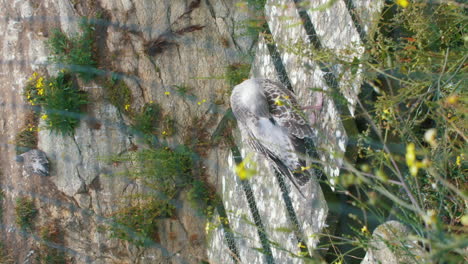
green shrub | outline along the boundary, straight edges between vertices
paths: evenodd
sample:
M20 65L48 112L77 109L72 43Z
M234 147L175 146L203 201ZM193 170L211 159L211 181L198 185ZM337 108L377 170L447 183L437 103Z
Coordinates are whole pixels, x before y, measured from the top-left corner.
M123 204L124 208L116 212L111 216L113 221L110 228L112 236L129 241L138 245L142 245L151 240L155 239L157 232L157 225L156 220L162 218L172 217L175 209L171 202L177 195L178 191L185 187L193 180L192 175L193 162L192 152L182 145L174 149L164 147L153 149L147 149L125 155L118 157L114 157L111 161L127 161L133 164L129 169L130 178L137 179L145 186L148 191L144 194L135 195L127 197L130 201L130 206Z
M38 128L38 116L36 113L31 111L31 112L27 113L25 119L25 125L15 137L15 144L16 154L19 155L32 149L37 148L38 140L37 136Z
M145 195L140 195L136 197L131 197L132 204L130 206L126 206L112 215L112 223L110 226L111 236L128 241L136 245L142 246L157 241L157 235L158 229L156 220L172 216L175 209L175 207L163 199L159 199L153 196Z
M23 94L28 102L35 107L40 106L44 112L41 117L45 122L46 128L56 133L64 135L72 135L75 128L79 125L82 113L82 106L88 103L87 94L83 91L79 90L70 73L63 70L58 73L57 77L51 77L47 79L34 73L25 86ZM30 122L19 137L17 142L24 142L21 144L27 144L32 145L34 142L33 134L37 133L37 121Z
M13 264L15 263L13 259L10 255L4 244L0 240L0 263L5 264Z
M58 223L52 222L45 226L41 227L39 234L42 241L39 247L38 253L36 258L39 263L44 264L62 264L67 263L65 256L64 251L58 248L54 247L63 244L61 240L62 235L58 227Z
M155 103L146 103L143 107L139 113L136 113L133 119L134 125L132 126L135 130L144 134L157 134L158 130L158 126L161 119L161 109L159 105Z
M76 74L85 81L88 81L96 77L98 72L96 68L97 64L95 58L97 57L95 53L94 34L94 28L87 18L83 18L79 25L82 33L74 36L68 36L58 29L52 30L50 38L47 43L51 54L49 60L59 65L60 68L66 68L72 73Z
M142 150L134 154L132 158L138 165L138 169L131 172L133 176L143 180L146 186L164 193L167 197L172 198L175 196L177 190L185 186L189 182L191 181L191 173L194 163L192 155L194 154L183 146L178 146L177 148L171 149L167 147L161 148Z
M215 196L215 191L210 190L209 186L206 182L199 180L194 180L191 184L191 186L187 194L187 198L193 208L197 209L198 211L207 216L212 216L215 206L217 202L217 198Z
M239 84L244 80L249 78L250 70L250 64L236 63L230 65L226 68L225 75L226 82L228 83L230 87L232 87Z
M16 201L16 205L15 209L16 213L16 222L21 228L26 229L31 229L33 225L33 221L37 215L38 211L35 207L33 200L26 197L19 197Z
M72 76L68 73L61 71L57 77L48 79L47 82L47 87L45 87L41 105L43 108L44 113L41 117L45 122L46 128L56 133L64 135L73 135L75 128L79 125L81 118L83 105L87 104L88 102L87 94L79 89L73 81Z
M117 74L113 74L105 83L103 87L104 87L106 96L110 103L116 107L122 112L130 112L130 108L132 101L132 96L130 88L126 84Z

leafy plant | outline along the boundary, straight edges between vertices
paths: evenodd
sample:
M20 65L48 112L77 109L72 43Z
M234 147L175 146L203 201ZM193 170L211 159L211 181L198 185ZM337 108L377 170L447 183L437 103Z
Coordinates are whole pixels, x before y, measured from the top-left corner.
M130 106L132 102L132 96L130 88L126 84L124 80L116 74L113 74L110 79L105 82L104 86L103 86L105 90L106 96L110 103L118 108L121 112L128 111Z
M146 195L139 195L130 198L132 203L130 206L126 206L112 215L112 223L110 227L111 236L131 242L136 245L143 246L158 240L158 236L157 219L169 217L173 214L175 207L166 200L159 199L154 196Z
M39 247L38 254L36 258L39 263L44 264L62 264L67 262L65 256L64 251L59 248L54 247L64 243L60 240L62 235L58 227L57 223L53 222L41 227L39 234L42 241L41 245Z
M15 263L13 259L10 255L7 249L3 243L4 242L0 242L0 263L5 264L11 264Z
M157 134L158 130L159 123L161 119L161 109L159 105L155 103L146 103L142 108L140 112L135 114L133 119L134 125L132 126L135 130L144 134Z
M79 25L82 33L74 36L68 36L58 29L52 30L50 38L47 43L49 47L51 55L49 59L53 62L59 65L60 68L65 68L72 73L76 74L85 81L89 81L96 77L98 72L96 66L97 66L94 39L94 27L87 18L83 17Z
M225 74L225 78L230 87L232 87L240 83L246 79L248 79L250 71L250 65L248 64L240 63L236 63L228 66L227 66Z
M215 192L209 188L209 186L206 182L199 180L194 180L191 184L191 186L187 193L187 200L191 203L192 207L198 209L198 211L202 213L207 216L212 216L213 214L214 208L218 200L215 196Z
M32 149L37 148L38 140L37 136L38 126L38 115L34 112L30 111L26 116L25 121L25 126L21 130L15 137L15 142L16 154L19 155Z
M80 123L82 112L82 106L88 103L87 94L83 91L79 90L74 82L72 77L69 73L61 71L56 78L50 78L47 82L47 86L44 90L43 101L41 104L45 113L41 117L45 122L46 128L56 133L64 135L72 135L75 129Z
M26 197L19 197L16 201L16 205L15 209L16 213L16 222L21 228L26 229L31 229L33 225L33 221L37 215L38 211L35 207L34 202L33 200Z
M129 161L134 165L130 167L129 172L132 178L137 179L149 190L147 193L135 195L126 198L130 201L130 206L126 205L119 211L115 212L112 216L113 221L110 228L112 236L129 241L138 245L142 245L156 239L157 229L156 219L171 217L175 209L171 202L176 196L179 190L183 188L192 181L192 170L194 163L192 154L188 149L183 146L172 149L165 147L141 150L137 152L113 158L112 161Z

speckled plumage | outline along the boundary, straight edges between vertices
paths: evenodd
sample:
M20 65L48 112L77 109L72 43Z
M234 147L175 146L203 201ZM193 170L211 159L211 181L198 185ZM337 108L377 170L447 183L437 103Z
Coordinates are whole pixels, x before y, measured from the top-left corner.
M294 184L304 185L309 180L310 176L307 171L303 170L305 166L305 161L300 157L304 152L304 139L312 137L312 130L304 118L301 110L297 103L293 93L286 88L282 84L266 79L249 79L234 87L231 97L231 107L236 118L244 140L256 151L267 157L280 172L292 180Z

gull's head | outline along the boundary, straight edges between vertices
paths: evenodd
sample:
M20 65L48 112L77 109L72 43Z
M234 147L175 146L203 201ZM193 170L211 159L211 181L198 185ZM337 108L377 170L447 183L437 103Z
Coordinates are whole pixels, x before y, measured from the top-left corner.
M267 111L268 107L266 104L266 99L264 95L263 90L259 82L255 79L248 79L234 87L230 98L231 102L231 106L233 111L238 119L242 112L247 110L254 113Z

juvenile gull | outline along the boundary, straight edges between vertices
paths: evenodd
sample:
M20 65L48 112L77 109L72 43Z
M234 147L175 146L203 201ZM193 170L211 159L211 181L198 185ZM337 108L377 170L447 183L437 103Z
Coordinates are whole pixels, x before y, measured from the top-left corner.
M306 169L305 161L301 158L301 154L305 154L305 148L304 139L312 137L312 130L302 115L303 115L297 103L293 93L286 88L282 84L266 79L249 79L234 87L231 97L231 105L233 113L238 121L238 125L243 139L256 151L265 156L280 173L288 177L297 188L307 183L310 177Z

